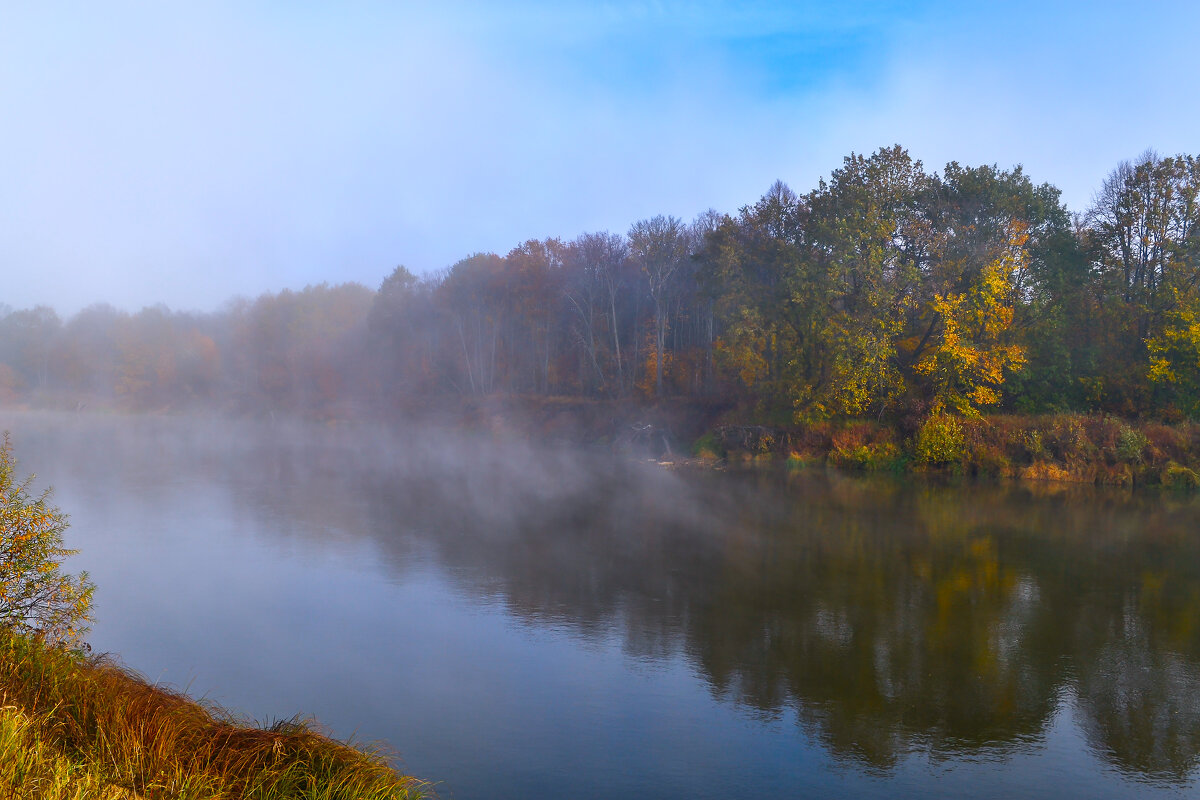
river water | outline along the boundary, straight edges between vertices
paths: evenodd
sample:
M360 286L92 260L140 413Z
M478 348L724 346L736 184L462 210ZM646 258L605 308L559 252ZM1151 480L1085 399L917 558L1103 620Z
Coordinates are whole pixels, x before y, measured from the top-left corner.
M146 676L266 721L312 714L334 735L387 744L402 769L436 783L443 798L1030 797L1183 797L1200 795L1200 500L1186 496L1059 486L1013 487L870 480L817 470L684 472L546 444L537 446L415 425L400 430L2 412L23 474L35 471L70 519L71 570L87 569L98 587L90 642Z

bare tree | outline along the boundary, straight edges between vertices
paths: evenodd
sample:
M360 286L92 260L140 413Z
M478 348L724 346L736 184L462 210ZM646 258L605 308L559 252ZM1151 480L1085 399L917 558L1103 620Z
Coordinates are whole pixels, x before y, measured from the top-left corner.
M621 235L604 233L582 234L572 242L567 252L566 263L569 274L565 289L566 296L579 326L579 337L599 391L616 395L621 393L624 382L618 305L623 286L623 270L628 258L628 250ZM610 335L606 337L604 329L607 325ZM609 339L607 346L601 338Z
M634 258L646 276L655 311L655 375L656 397L663 394L663 370L664 348L670 303L676 287L674 279L687 260L689 253L689 230L677 217L659 215L650 219L636 222L629 232L630 248Z

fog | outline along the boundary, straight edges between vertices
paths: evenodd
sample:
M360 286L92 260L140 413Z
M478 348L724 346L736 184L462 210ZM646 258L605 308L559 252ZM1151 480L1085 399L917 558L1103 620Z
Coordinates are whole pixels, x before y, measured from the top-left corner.
M858 4L834 11L815 3L516 3L499 8L483 3L307 5L216 2L178 8L128 0L99 6L73 2L5 3L0 28L0 108L8 122L0 132L0 260L10 277L2 301L17 308L46 304L67 315L97 301L132 310L162 302L175 309L213 311L228 299L330 280L376 285L400 262L425 275L474 252L502 252L527 238L568 237L585 230L625 230L635 220L660 213L689 219L708 207L731 211L751 201L776 179L809 187L844 155L901 142L927 162L1024 164L1032 175L1060 186L1071 208L1085 209L1110 165L1152 146L1168 154L1193 148L1197 109L1178 100L1177 76L1188 76L1197 11L1193 4L1108 4L1103 14L1082 3L978 7L942 2ZM1130 54L1125 41L1149 43Z
M97 585L91 645L160 681L263 721L313 713L336 735L384 742L400 767L446 785L446 797L1064 795L1110 797L1195 791L1200 760L1200 521L1194 497L968 484L859 480L824 469L698 469L680 459L699 436L741 412L743 422L857 416L894 422L887 444L908 447L906 426L931 410L917 351L939 344L927 312L989 264L1021 263L1015 327L1025 379L996 408L1129 414L1131 397L1184 414L1126 343L1145 341L1137 292L1111 290L1130 267L1116 256L1119 227L1093 214L1093 194L1121 162L1154 147L1162 154L1194 152L1200 111L1178 98L1190 75L1200 8L1190 4L0 2L0 430L70 518L68 569L89 571ZM895 331L904 401L878 396L857 410L833 406L840 367L865 363L853 335L826 341L812 331ZM861 237L882 253L883 288L914 303L855 304L837 295ZM1152 152L1135 164L1172 198L1195 189L1195 158L1161 159ZM878 230L853 229L857 203L889 210ZM1194 207L1163 230L1193 230ZM858 329L829 314L859 308Z
M1181 792L1195 786L1200 659L1194 634L1197 500L1097 489L922 485L803 471L677 472L645 458L415 420L390 427L6 411L0 425L13 431L21 471L35 470L73 520L67 543L81 550L68 567L90 570L98 586L92 643L155 679L232 706L261 720L313 712L337 734L385 740L416 774L443 780L455 796L602 795L654 784L670 796L723 796L745 785L781 791L828 790L847 781L868 797L974 788L997 796L1070 782L1098 796Z

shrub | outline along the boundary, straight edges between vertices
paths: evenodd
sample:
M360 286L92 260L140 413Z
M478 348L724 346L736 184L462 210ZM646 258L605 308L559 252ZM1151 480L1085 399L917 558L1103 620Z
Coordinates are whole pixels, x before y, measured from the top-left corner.
M1200 488L1200 476L1196 471L1172 461L1163 471L1161 478L1163 485L1171 488L1192 490Z
M904 462L899 448L892 442L865 444L850 448L837 448L831 454L830 460L837 466L868 471L897 471L903 468Z
M1064 462L1080 461L1089 462L1095 460L1101 453L1089 437L1087 429L1082 419L1074 416L1059 416L1054 419L1046 444L1053 455Z
M67 527L67 517L57 508L49 504L49 489L36 498L29 493L30 478L20 482L14 480L15 462L7 433L0 449L0 623L17 631L38 634L52 641L74 641L86 631L93 588L86 573L73 577L59 572L62 560L77 552L63 547L62 536Z
M725 457L725 449L717 438L713 433L709 432L702 435L692 444L692 452L695 457L702 458L719 459Z
M968 464L972 472L980 475L1001 476L1010 472L1012 465L1001 448L993 444L981 443L975 446L971 447L967 455Z
M961 461L964 453L965 440L961 421L954 417L944 414L937 414L929 417L922 425L918 432L914 448L914 456L919 463L933 465L947 464Z
M1174 460L1185 464L1192 460L1194 451L1190 447L1187 427L1183 425L1166 425L1152 422L1144 425L1141 430L1148 442L1142 456L1147 463L1161 463Z
M1030 460L1040 460L1045 458L1047 454L1041 431L1034 429L1025 432L1022 442L1023 448Z
M1118 460L1127 463L1141 463L1143 452L1148 443L1148 439L1142 432L1127 426L1122 426L1117 436L1115 452Z

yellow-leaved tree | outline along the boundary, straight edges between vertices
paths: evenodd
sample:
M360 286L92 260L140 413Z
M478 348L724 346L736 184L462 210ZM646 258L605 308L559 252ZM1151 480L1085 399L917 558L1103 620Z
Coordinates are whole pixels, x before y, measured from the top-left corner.
M1177 290L1173 293L1174 308L1165 314L1161 329L1145 341L1150 359L1148 377L1179 409L1194 417L1200 417L1200 300L1187 297Z
M997 257L985 264L961 289L935 293L930 304L941 325L941 334L913 366L913 372L930 382L934 413L948 412L977 417L980 408L997 404L1001 398L1001 388L1007 375L1025 363L1025 351L1021 346L1010 341L1007 334L1014 318L1014 307L1017 300L1014 276L1023 271L1028 233L1024 223L1014 222L1008 226L1006 240Z
M29 491L30 479L17 481L14 476L15 463L9 438L6 433L0 451L0 624L18 632L42 636L51 641L69 643L78 639L87 629L93 586L85 572L75 576L63 574L60 569L63 560L76 552L64 547L62 536L67 527L67 517L49 502L49 490L34 497Z

